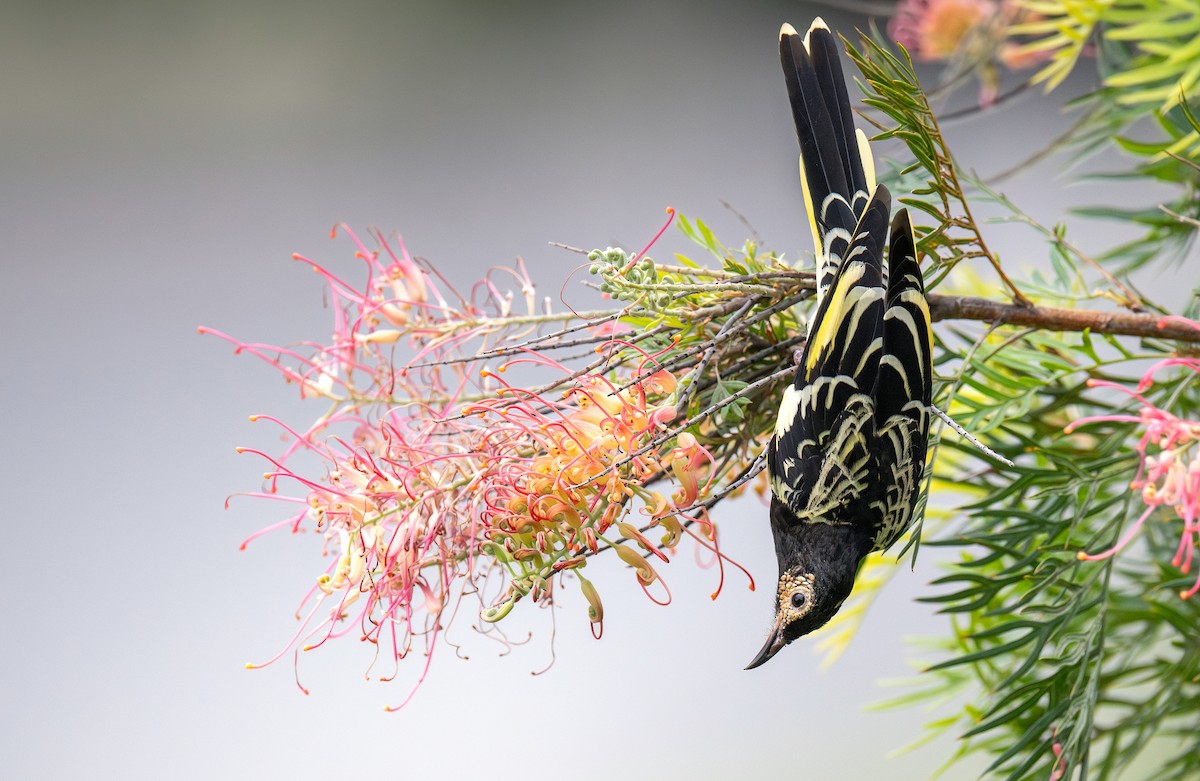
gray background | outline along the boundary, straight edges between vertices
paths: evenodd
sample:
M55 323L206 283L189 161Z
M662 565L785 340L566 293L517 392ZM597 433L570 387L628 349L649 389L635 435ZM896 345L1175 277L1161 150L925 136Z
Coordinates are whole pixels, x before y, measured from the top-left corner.
M458 624L470 660L443 653L408 709L387 715L419 675L420 659L407 661L393 684L363 680L370 652L351 639L306 656L300 670L309 697L296 690L289 657L263 671L247 672L244 662L269 658L292 633L294 605L323 566L316 537L271 536L238 553L245 535L282 517L283 508L245 499L222 511L227 493L254 489L263 464L232 452L235 445L276 447L274 432L247 422L248 413L272 413L298 425L316 416L271 370L194 331L200 323L266 343L326 338L330 326L318 278L289 257L299 251L339 269L357 269L348 241L327 239L333 222L403 231L411 251L429 258L464 288L487 267L524 257L547 293L555 295L578 259L547 243L638 248L659 228L666 205L708 220L727 243L740 244L746 230L718 201L733 203L771 246L794 258L809 250L794 162L796 147L774 49L778 25L789 19L802 29L819 9L802 3L242 3L8 3L0 27L0 246L6 295L0 318L4 370L6 539L0 660L0 774L7 778L431 776L577 778L867 777L922 778L947 755L948 744L888 760L884 755L918 736L925 713L864 713L863 706L895 693L878 682L908 675L919 659L903 637L941 631L942 621L913 599L938 572L932 558L898 576L841 662L822 674L810 644L799 643L759 671L742 671L767 630L775 568L764 511L752 500L722 507L725 550L751 568L760 585L755 594L733 573L716 603L707 599L717 574L695 568L687 547L664 573L677 598L670 609L656 608L613 563L601 582L608 616L602 641L592 641L574 593L558 612L556 661L551 670L548 614L520 608L512 635L534 639L505 656ZM962 162L989 172L1013 163L1064 125L1059 96L1030 95L1011 108L951 126ZM1043 219L1058 220L1064 203L1096 201L1098 192L1064 186L1046 168L1006 184L1006 192ZM1034 263L1042 248L1004 227L993 238L1017 270ZM652 253L698 252L672 231ZM1080 242L1096 250L1107 237L1091 229ZM832 26L849 32L847 18L825 11ZM573 281L568 299L588 300Z

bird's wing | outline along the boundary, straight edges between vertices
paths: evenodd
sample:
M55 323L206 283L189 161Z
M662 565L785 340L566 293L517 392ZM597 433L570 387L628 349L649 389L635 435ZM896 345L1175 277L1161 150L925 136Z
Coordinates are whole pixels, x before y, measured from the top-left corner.
M930 315L921 272L916 259L915 239L907 210L901 209L892 221L888 265L887 305L883 320L883 352L873 395L876 400L876 463L885 489L878 500L882 503L882 520L875 539L876 549L886 549L908 527L920 489L926 453L932 386L931 352L932 338Z
M885 298L881 269L881 259L891 201L886 188L878 185L858 224L852 230L847 252L815 314L794 383L785 390L768 453L773 493L802 521L843 522L840 510L860 496L869 486L876 414L875 393L883 354Z
M852 502L868 487L876 415L874 398L883 350L885 301L882 261L890 211L890 196L886 188L876 185L865 137L855 130L834 37L818 18L803 40L788 24L781 30L780 51L801 150L801 178L818 260L818 300L807 343L793 385L785 390L768 454L772 491L802 521L842 522L844 514L837 511Z

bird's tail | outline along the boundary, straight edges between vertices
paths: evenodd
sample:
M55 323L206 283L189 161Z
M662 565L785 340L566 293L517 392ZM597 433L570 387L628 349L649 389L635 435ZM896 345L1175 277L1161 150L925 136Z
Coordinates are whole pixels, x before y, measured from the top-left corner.
M877 188L873 158L865 135L855 126L838 53L838 42L822 20L817 18L802 38L790 24L784 24L780 33L780 55L801 150L800 175L808 217L813 234L817 261L818 302L825 298L858 230L859 223L873 198L890 207L890 197L884 187ZM882 260L882 235L879 251L872 254Z
M802 39L789 24L780 33L780 53L801 150L800 174L816 251L818 296L806 343L793 385L785 389L768 453L772 492L791 513L772 515L794 522L844 522L866 518L873 548L886 548L909 526L923 475L931 393L931 344L930 317L911 223L906 210L899 210L889 229L890 193L875 181L874 165L865 135L855 128L835 38L819 18ZM882 263L888 248L888 274Z

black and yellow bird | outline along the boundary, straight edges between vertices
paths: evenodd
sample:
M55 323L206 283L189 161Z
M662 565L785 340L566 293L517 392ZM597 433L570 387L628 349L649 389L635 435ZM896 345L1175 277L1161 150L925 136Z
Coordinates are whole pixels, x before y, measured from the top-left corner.
M874 163L865 135L855 128L836 40L819 18L803 38L788 24L780 32L780 53L801 150L800 177L818 262L816 307L794 383L785 390L767 457L772 497L770 516L779 569L774 624L764 645L747 669L762 665L788 643L828 623L850 594L860 565L869 552L888 548L910 526L921 487L927 445L931 395L931 335L929 311L908 213L901 208L891 222L886 275L883 262L891 204L888 189L875 181Z

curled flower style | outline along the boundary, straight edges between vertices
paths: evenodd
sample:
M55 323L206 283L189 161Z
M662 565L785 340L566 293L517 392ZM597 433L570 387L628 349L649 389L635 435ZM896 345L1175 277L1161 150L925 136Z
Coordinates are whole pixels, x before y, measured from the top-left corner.
M1107 415L1082 418L1066 427L1067 434L1079 426L1102 421L1136 423L1140 425L1142 434L1136 447L1139 455L1139 469L1130 487L1139 494L1146 508L1112 548L1093 554L1080 551L1078 558L1087 561L1103 560L1115 555L1130 543L1156 511L1165 510L1181 524L1180 540L1170 564L1185 574L1190 573L1200 536L1200 421L1184 419L1156 406L1142 395L1153 386L1155 373L1169 367L1182 367L1200 375L1200 359L1188 357L1171 357L1156 362L1143 376L1135 391L1107 381L1091 380L1088 384L1094 387L1110 387L1128 394L1142 406L1137 415ZM1189 325L1200 331L1200 324L1180 317L1167 317L1159 326L1170 322ZM1200 591L1200 573L1192 586L1179 594L1186 600Z

